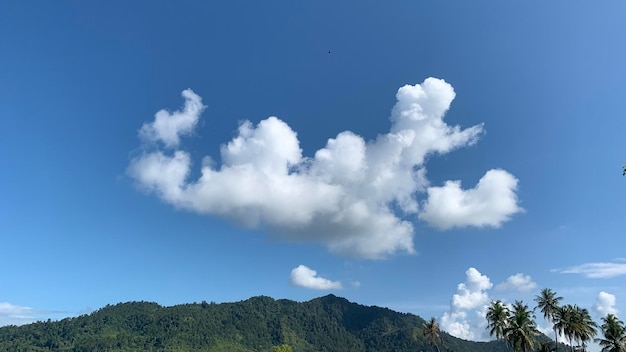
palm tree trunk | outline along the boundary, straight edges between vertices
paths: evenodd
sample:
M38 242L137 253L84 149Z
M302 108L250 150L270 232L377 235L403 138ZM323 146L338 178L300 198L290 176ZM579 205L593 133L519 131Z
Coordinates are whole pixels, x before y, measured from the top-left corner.
M555 352L558 352L558 335L557 330L558 329L554 328L555 338Z

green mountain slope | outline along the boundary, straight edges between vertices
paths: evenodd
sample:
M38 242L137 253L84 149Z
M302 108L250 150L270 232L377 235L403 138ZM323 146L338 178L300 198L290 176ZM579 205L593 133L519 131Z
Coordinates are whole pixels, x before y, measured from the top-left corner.
M423 318L410 314L400 313L384 308L363 306L332 295L301 303L288 300L275 300L269 297L254 297L241 302L216 304L206 302L165 307L149 302L133 302L110 305L88 315L51 322L39 322L18 327L12 326L0 328L0 351L71 351L75 352L114 351L222 351L226 352L271 351L273 346L288 344L297 352L330 351L366 351L370 352L397 351L431 351L431 347L422 335ZM443 342L442 351L505 352L504 346L496 342L482 343L460 340L442 332Z

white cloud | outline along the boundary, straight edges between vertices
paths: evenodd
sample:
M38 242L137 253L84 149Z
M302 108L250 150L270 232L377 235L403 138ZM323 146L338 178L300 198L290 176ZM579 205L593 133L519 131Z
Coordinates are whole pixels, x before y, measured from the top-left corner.
M237 136L220 148L221 165L208 157L203 158L199 179L190 180L192 161L189 153L179 148L181 137L192 133L204 108L201 99L190 90L184 91L185 105L182 110L171 113L159 110L153 122L144 124L139 133L146 146L144 153L131 160L127 173L141 186L176 207L207 214L222 216L251 227L264 225L272 235L292 241L312 241L321 243L334 252L353 257L376 259L401 251L414 254L412 223L404 218L417 216L433 226L444 228L467 226L499 226L520 210L515 193L518 181L504 170L489 170L474 190L462 191L458 182L448 181L444 187L428 187L424 162L427 156L447 153L455 149L474 144L484 130L481 124L465 129L445 124L443 118L455 96L452 86L440 79L428 78L421 84L404 86L398 90L396 103L392 110L390 131L367 143L363 138L349 131L340 133L310 157L303 156L297 134L283 121L276 117L269 117L255 125L248 121L241 123ZM428 196L421 214L418 196L426 191Z
M493 286L489 278L474 268L469 268L466 272L466 279L464 283L460 283L457 287L456 293L452 297L449 310L444 313L441 319L441 328L456 337L469 340L483 340L485 332L484 312L490 300L487 291Z
M616 299L615 295L602 291L597 295L596 302L593 306L593 310L599 315L597 316L603 317L609 314L617 315L620 312L615 308L616 303Z
M504 222L509 220L512 215L523 210L518 205L516 192L518 180L508 172L500 169L493 169L486 172L474 189L462 190L460 181L448 181L441 187L428 187L428 198L425 203L423 212L419 215L420 219L426 220L431 225L440 229L448 229L456 227L474 226L479 227L489 226L498 227Z
M586 263L580 265L562 269L554 269L551 271L555 272L567 274L580 274L588 278L610 278L619 276L626 275L626 263Z
M499 284L496 287L497 290L516 290L522 292L526 292L535 289L538 285L534 282L533 282L530 276L522 274L523 273L519 273L508 277L506 281Z
M182 95L185 99L185 104L183 110L170 113L165 110L161 110L155 114L155 120L151 123L144 123L139 132L140 137L146 142L155 143L160 141L167 147L178 147L181 136L191 133L198 122L201 113L205 108L200 97L190 89L182 91Z
M492 284L487 276L483 275L477 270L474 268L469 268L466 272L466 279L465 283L460 283L457 287L457 292L453 295L451 304L454 310L467 310L479 307L489 302L488 293L487 295L486 290L491 288Z
M311 289L322 290L342 289L342 284L338 281L333 281L317 276L317 272L303 265L300 265L291 271L290 282L292 285Z
M0 302L0 326L11 325L20 325L24 324L31 323L37 320L36 316L39 312L33 308L29 307L14 305L10 303L6 302Z
M441 319L441 326L443 330L456 337L467 340L474 340L476 335L473 330L468 320L465 312L444 312L444 313Z

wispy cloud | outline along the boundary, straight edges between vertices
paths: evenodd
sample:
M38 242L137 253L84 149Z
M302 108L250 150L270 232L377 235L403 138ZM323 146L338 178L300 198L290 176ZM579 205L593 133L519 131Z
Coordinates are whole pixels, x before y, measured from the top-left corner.
M606 262L598 262L594 263L587 263L567 268L552 269L552 272L555 272L565 274L579 274L589 278L611 278L619 276L626 275L626 263Z
M8 302L0 302L0 326L11 325L21 325L31 323L41 319L43 315L61 314L63 312L36 309L26 306L15 305Z
M308 266L300 265L293 269L290 276L290 282L292 285L311 289L322 290L342 289L342 284L338 281L332 281L318 276L316 271L307 267Z
M526 292L537 288L537 284L534 282L530 276L520 273L516 274L508 277L506 281L499 284L496 287L497 290L514 290L522 292Z
M284 121L276 117L270 117L255 124L247 120L240 125L237 136L220 147L221 164L207 157L203 159L200 178L189 180L192 161L190 154L181 147L181 138L193 133L205 108L200 97L191 90L184 90L185 107L175 112L159 111L152 122L144 123L138 133L143 143L143 153L131 160L127 172L140 186L176 207L207 214L222 216L251 227L264 226L277 237L293 241L314 241L324 244L332 251L343 255L371 259L382 258L400 251L414 253L412 219L418 218L437 228L445 229L468 226L497 227L522 210L518 205L516 192L518 180L508 172L498 169L488 170L475 187L462 190L460 181L448 181L442 186L430 186L426 176L425 161L428 156L441 155L476 143L484 131L481 123L465 129L445 124L444 117L455 97L454 88L443 79L429 78L420 84L402 86L396 94L397 101L391 111L391 129L370 142L350 131L341 132L310 157L303 156L297 133Z

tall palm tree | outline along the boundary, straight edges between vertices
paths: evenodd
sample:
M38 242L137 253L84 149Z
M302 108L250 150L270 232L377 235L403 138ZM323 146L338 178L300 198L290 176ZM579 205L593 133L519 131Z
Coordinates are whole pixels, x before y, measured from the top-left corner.
M563 334L569 341L573 352L573 342L572 344L573 336L572 328L573 322L573 306L568 304L564 306L557 308L553 317L554 321L554 327L557 332Z
M439 325L433 316L429 321L423 324L423 335L428 339L429 343L437 349L437 352L440 352L437 342L438 341L443 343L443 340L440 334L440 330Z
M528 306L521 301L516 301L513 306L513 311L508 324L504 331L505 336L511 341L514 349L526 352L533 349L536 343L535 336L539 334L534 318L535 318L534 313L530 310Z
M490 330L489 331L490 336L495 336L497 340L502 340L506 343L505 337L506 337L504 332L508 325L509 317L509 311L507 307L499 300L496 301L492 301L490 306L488 307L486 315L487 324L486 328Z
M559 303L564 297L557 296L556 292L548 288L543 288L540 292L534 299L537 305L546 320L553 324L553 326L555 337L555 351L558 351L558 337L557 328L555 322L556 315L559 308Z
M583 351L586 351L587 342L593 339L596 335L596 330L595 330L598 326L593 320L589 312L586 308L581 308L575 305L574 310L575 321L574 334L577 341L579 341L583 348Z
M555 326L558 331L563 333L569 340L572 352L574 352L574 340L582 344L583 350L584 352L586 349L586 342L594 338L596 334L595 328L598 326L592 319L587 309L581 308L576 305L572 305L568 304L558 309L555 315Z
M595 339L602 348L602 352L626 352L626 328L623 322L614 315L609 313L607 316L602 318L603 323L601 326L602 333L604 337Z

